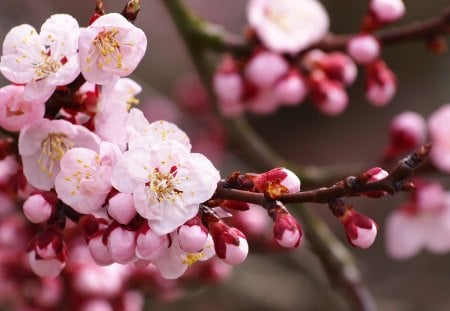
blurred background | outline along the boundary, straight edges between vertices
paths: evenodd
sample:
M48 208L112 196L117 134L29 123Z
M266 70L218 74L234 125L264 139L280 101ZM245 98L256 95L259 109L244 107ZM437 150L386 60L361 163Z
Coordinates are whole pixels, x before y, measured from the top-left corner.
M306 165L362 164L369 168L378 162L387 140L389 120L403 110L419 111L426 117L439 106L450 101L450 58L447 54L436 56L427 50L423 42L413 42L383 48L383 58L398 76L399 90L392 103L383 109L372 107L364 98L362 77L349 89L350 106L340 118L332 118L320 115L308 101L294 108L283 108L273 115L266 117L250 116L250 121L273 148L288 159ZM227 282L212 286L193 286L177 301L163 302L148 298L148 309L159 310L338 310L347 308L344 302L332 289L318 261L305 244L304 248L281 254L270 254L253 251L245 263L235 268ZM369 287L375 296L380 310L450 310L450 297L448 290L450 283L450 256L423 253L410 260L396 261L389 258L384 251L383 224L386 214L407 196L401 194L392 198L353 200L360 210L376 220L380 226L380 233L374 246L368 250L351 249ZM171 20L160 1L142 0L142 10L135 23L146 32L149 43L146 55L132 78L142 84L141 107L156 118L161 115L176 119L184 113L176 106L177 89L181 83L195 82L192 64ZM0 38L4 37L11 27L26 22L37 28L53 13L66 13L73 15L81 25L86 25L93 11L95 1L23 0L1 0L0 5ZM240 33L246 24L245 1L188 0L185 4L205 19L221 24L231 31ZM357 31L367 5L366 1L322 1L328 10L331 20L331 30L336 33L349 33ZM439 13L449 0L417 1L405 1L407 16L395 26L427 18ZM245 170L245 166L237 157L226 155L215 159L224 176L235 170ZM344 244L345 235L341 227L324 206L311 204L306 206L319 212ZM126 1L104 0L107 12L119 12ZM182 121L189 136L201 132L194 120ZM198 151L221 153L207 144L208 136L204 136L204 142L198 144ZM450 188L449 180L444 178L443 182ZM6 85L7 81L1 78L1 85ZM165 97L154 100L156 95Z

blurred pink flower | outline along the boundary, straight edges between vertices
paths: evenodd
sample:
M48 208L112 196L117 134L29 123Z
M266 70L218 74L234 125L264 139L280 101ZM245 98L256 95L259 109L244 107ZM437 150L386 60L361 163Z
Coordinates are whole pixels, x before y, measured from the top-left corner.
M429 133L433 146L430 153L430 158L433 164L439 169L447 173L450 173L450 142L449 138L450 134L450 104L445 104L438 109L432 113L428 119L428 125Z
M370 34L358 34L349 40L347 47L347 51L350 56L359 64L368 64L374 61L379 57L380 53L380 44L374 36Z
M256 32L258 36L266 47L273 51L277 52L295 54L301 51L319 41L327 34L329 25L329 19L327 13L319 1L311 0L279 0L275 1L271 0L250 0L247 7L247 17L250 25Z

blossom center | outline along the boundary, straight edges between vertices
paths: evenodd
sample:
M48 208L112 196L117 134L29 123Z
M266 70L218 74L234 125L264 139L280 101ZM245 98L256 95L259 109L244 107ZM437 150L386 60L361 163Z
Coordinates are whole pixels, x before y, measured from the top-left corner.
M198 252L200 253L191 253L187 254L185 259L183 259L182 263L186 265L190 266L200 260L204 258L204 256L205 256L203 252Z
M97 50L100 54L100 57L98 61L97 66L101 69L106 65L110 65L111 61L115 61L117 69L122 69L123 65L122 59L122 55L120 51L120 45L118 40L116 37L119 32L118 28L113 30L100 32L96 37L93 42Z
M149 181L147 184L148 187L155 195L150 197L153 203L165 201L172 202L172 203L176 201L176 197L181 195L183 191L177 190L176 186L179 182L176 177L176 168L177 167L173 166L169 173L163 173L156 169L149 175Z
M34 68L35 74L37 75L38 79L41 79L46 77L52 73L55 73L61 66L61 62L55 61L52 57L48 55L43 52L43 61L40 63L35 65Z
M67 139L67 135L60 133L50 133L47 138L42 141L41 145L42 149L41 154L38 160L38 164L41 170L49 176L52 176L56 162L61 160L66 151L74 147L74 145L71 141Z

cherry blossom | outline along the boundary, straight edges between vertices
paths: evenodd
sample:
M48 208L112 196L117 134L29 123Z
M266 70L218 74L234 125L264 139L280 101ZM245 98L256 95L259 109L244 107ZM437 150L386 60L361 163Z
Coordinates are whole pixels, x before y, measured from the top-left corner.
M98 150L99 138L94 134L82 126L72 124L63 120L54 120L42 119L22 128L19 138L19 152L22 157L24 174L31 185L42 190L49 190L54 187L54 183L56 176L60 170L60 161L67 151L75 147L86 147L97 152Z
M65 203L77 211L85 214L94 212L101 208L106 198L112 187L110 180L113 167L121 155L119 148L114 144L103 141L100 145L100 150L99 154L92 150L85 148L74 148L66 152L62 158L60 164L61 170L55 180L55 188L59 198Z
M374 61L379 57L380 53L380 44L376 38L372 35L368 34L360 34L350 39L347 45L347 52L357 63L362 64L368 64Z
M165 249L164 253L151 262L156 266L163 277L169 279L174 279L178 278L185 273L186 270L192 265L199 261L204 261L209 259L215 255L214 248L213 238L209 235L201 251L197 252L189 253L182 250L178 241L178 234L175 233L170 234L171 243L169 247Z
M131 79L126 78L122 78L103 86L99 97L94 121L95 129L95 133L105 140L115 143L123 148L126 141L126 131L123 130L125 126L128 113L134 103L135 104L139 102L134 96L141 92L141 86Z
M79 28L78 23L72 16L65 14L54 14L42 25L39 35L32 26L25 24L12 28L5 38L3 45L3 52L0 63L0 70L7 79L17 84L25 84L23 99L32 102L45 102L57 87L68 84L74 80L80 73L80 68L78 54L78 44Z
M430 156L433 164L439 169L445 172L450 172L450 143L448 137L450 130L450 104L445 104L431 114L428 119L428 124L429 134L433 143L433 147L431 151Z
M388 216L385 226L386 230L385 236L386 248L388 254L395 259L407 259L417 254L422 248L434 253L443 253L450 250L450 242L448 238L450 234L450 194L444 190L440 184L436 182L418 182L418 187L410 201L401 205Z
M143 57L145 53L147 45L147 40L144 32L125 19L121 14L115 13L111 13L99 17L88 27L81 30L79 38L79 51L81 66L81 72L87 81L98 84L105 84L114 80L115 78L127 76L133 72Z
M371 12L377 20L384 23L388 23L393 22L401 18L405 13L405 6L402 0L370 0L370 10Z
M247 17L250 25L256 32L258 36L266 47L276 52L286 52L292 54L298 53L308 47L322 39L328 31L329 23L329 19L327 13L322 5L318 1L312 0L304 0L300 1L292 0L280 0L276 1L268 0L250 0L247 7Z
M44 101L27 101L23 99L25 88L24 86L14 85L9 85L0 89L0 126L6 130L11 131L19 131L22 127L44 117L45 109Z
M114 169L112 177L112 183L117 190L126 193L133 193L134 205L138 213L148 220L150 228L160 235L172 232L176 228L196 215L198 211L199 204L210 198L214 192L220 177L217 171L209 160L203 155L189 152L185 146L173 140L168 140L150 149L136 148L125 152Z

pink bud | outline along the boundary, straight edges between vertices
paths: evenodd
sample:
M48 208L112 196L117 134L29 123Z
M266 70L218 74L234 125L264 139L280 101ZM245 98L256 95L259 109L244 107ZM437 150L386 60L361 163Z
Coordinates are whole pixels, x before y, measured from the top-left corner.
M378 21L385 23L390 23L395 21L401 18L405 13L405 8L404 4L402 0L371 0L370 5L370 11Z
M236 213L232 219L235 225L246 234L249 238L253 237L258 238L262 237L267 231L269 227L269 222L270 220L267 216L267 212L262 206L248 203L249 207L248 211Z
M347 86L352 84L355 80L357 75L357 69L355 64L353 60L343 53L339 52L334 52L332 53L326 54L318 60L318 66L326 75L329 79L338 81L342 83Z
M245 70L245 77L252 83L256 86L260 88L268 88L274 85L276 81L288 72L289 68L287 61L279 54L271 52L266 51L262 51L254 55L247 64Z
M153 260L159 257L169 246L169 240L167 235L158 236L147 226L139 231L137 236L136 243L136 253L137 257L146 260Z
M298 247L300 244L301 238L303 234L302 228L295 218L284 208L276 208L268 213L274 218L273 234L276 240L279 245L283 247L288 248Z
M28 253L28 258L30 266L34 273L41 277L47 277L51 278L55 277L60 274L65 265L65 258L63 261L59 258L43 259L33 250Z
M388 176L389 174L388 172L379 167L375 167L370 169L365 172L369 177L367 182L373 182L381 180ZM364 195L370 197L374 198L378 198L383 196L387 194L387 192L383 191L368 191L370 192L365 192Z
M376 106L380 107L385 105L391 101L395 94L397 89L397 80L395 75L387 66L382 60L379 60L367 66L365 85L366 93L366 97L369 102Z
M225 263L232 265L236 265L242 263L246 259L248 252L248 244L245 235L239 230L235 228L230 227L223 222L219 220L219 221L210 222L209 225L210 233L213 237L214 245L215 250L218 257L224 260Z
M269 171L256 175L253 180L254 186L257 191L264 193L272 193L276 195L280 193L294 193L300 191L301 182L299 178L290 170L282 167L278 167Z
M236 64L234 59L230 57L225 57L222 61L218 69L215 73L213 79L213 87L216 94L219 100L226 103L232 103L239 102L243 93L244 86L243 81L239 73L237 64Z
M276 85L274 89L274 93L278 100L282 102L286 105L291 106L299 104L303 101L307 93L307 87L305 82L299 71L295 69L291 70L287 76L282 78Z
M23 209L25 215L28 220L34 223L40 223L45 221L49 219L57 202L57 198L55 194L51 192L43 192L41 193L37 193L32 195L24 202Z
M350 39L347 45L347 52L357 63L362 64L368 64L374 61L379 57L380 53L380 45L377 39L373 35L367 34L360 34Z
M108 214L116 221L121 224L127 224L135 217L137 213L134 207L133 202L133 197L131 194L123 193L118 193L109 199Z
M112 259L116 262L124 264L132 262L136 259L135 254L136 243L135 238L135 231L126 230L119 226L118 226L111 231L110 231L108 236L107 243L108 248L111 254Z
M195 218L178 228L178 239L180 247L182 250L188 253L196 253L200 251L204 248L208 236L208 232L207 228L203 226L199 218Z
M435 181L417 181L417 179L414 183L418 188L412 192L414 201L417 209L420 212L441 212L444 210L447 203L447 194L443 187L439 182Z
M364 215L353 210L347 212L342 221L345 229L348 240L353 246L359 247L365 249L369 248L374 242L377 234L377 225L373 220L369 218Z
M391 122L390 127L390 139L389 146L386 152L386 157L391 158L395 157L401 153L410 151L424 143L426 136L426 127L427 127L425 119L419 114L411 111L406 111L396 116Z
M323 76L323 74L319 74L317 75L313 75L311 82L311 95L314 102L318 110L323 113L330 116L336 116L342 113L346 108L348 104L348 96L343 86L340 82L331 80Z
M103 235L99 235L95 237L90 239L88 243L88 247L91 255L95 262L99 265L109 265L113 263L114 261L111 256L111 254L107 246L103 241Z
M94 298L84 302L80 310L81 311L113 311L113 307L107 299L98 298Z

